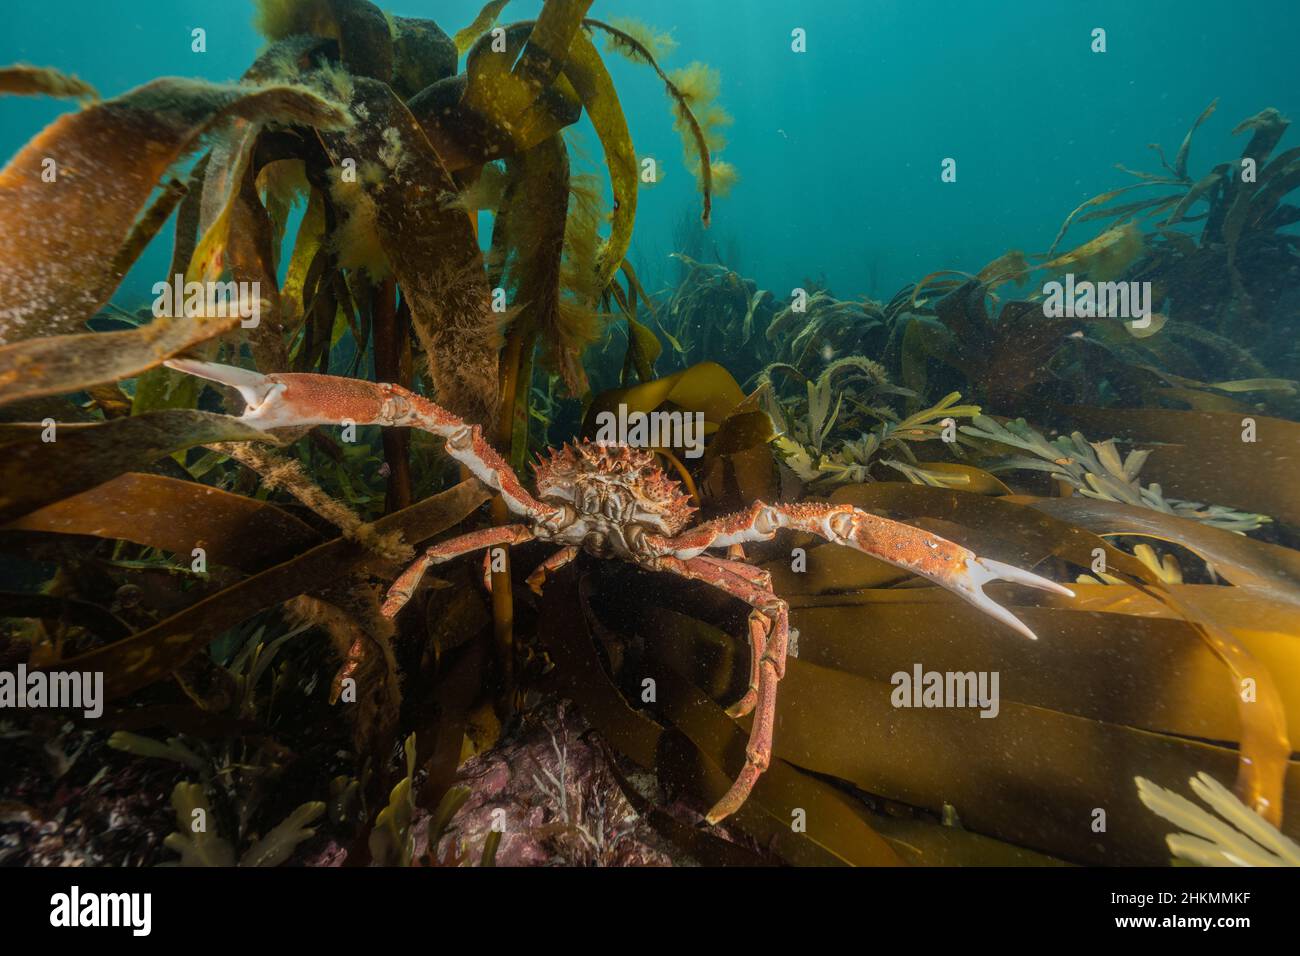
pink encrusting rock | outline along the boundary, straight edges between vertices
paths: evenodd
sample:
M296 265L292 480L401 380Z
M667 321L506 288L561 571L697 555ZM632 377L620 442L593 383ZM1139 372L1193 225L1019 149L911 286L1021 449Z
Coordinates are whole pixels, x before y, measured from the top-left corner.
M479 864L488 835L495 828L503 833L494 858L497 866L579 865L596 866L670 866L674 864L665 842L635 811L624 795L603 754L570 703L563 702L544 705L524 715L516 731L501 740L494 748L469 760L459 772L456 785L470 789L470 794L437 844L437 859L444 861L459 859L470 866ZM423 858L427 851L429 814L416 823L416 858Z

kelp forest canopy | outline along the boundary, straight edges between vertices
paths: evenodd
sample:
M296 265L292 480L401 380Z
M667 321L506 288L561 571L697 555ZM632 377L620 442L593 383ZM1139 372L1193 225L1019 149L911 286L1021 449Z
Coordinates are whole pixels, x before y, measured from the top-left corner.
M491 0L469 25L392 15L368 0L256 0L254 22L267 44L237 83L163 77L108 99L67 71L22 64L0 69L0 94L69 97L79 105L39 132L0 170L0 556L0 670L103 674L104 715L24 713L0 739L0 800L15 806L16 862L43 863L69 852L90 863L476 865L524 861L521 845L470 819L489 810L464 777L471 760L505 762L536 735L548 764L513 799L545 807L528 852L556 861L927 865L1291 861L1300 823L1300 524L1295 323L1273 320L1299 304L1300 147L1283 147L1288 120L1269 108L1239 124L1243 154L1194 173L1190 145L1215 104L1198 117L1172 160L1074 208L1040 254L1012 250L972 274L936 267L887 301L839 297L822 282L769 291L697 247L673 249L680 275L669 289L646 289L629 259L644 166L632 130L655 120L676 128L697 193L692 220L707 228L738 171L727 161L721 77L678 38L634 20L601 19L592 0L545 0L535 20L509 21L509 0ZM843 503L914 525L1073 588L1073 599L994 584L997 598L1041 638L1032 644L897 566L798 534L745 546L788 607L799 651L784 664L771 763L747 804L719 829L693 826L743 765L748 727L724 711L751 679L746 608L714 591L585 554L535 593L527 581L549 554L534 543L438 566L398 618L380 612L386 587L431 542L512 521L502 500L419 430L350 424L264 431L241 419L240 393L163 365L178 356L271 374L310 373L401 385L475 424L526 484L534 454L595 433L602 412L698 415L707 441L700 456L667 442L651 451L706 521L765 501ZM956 709L900 710L895 677L924 671L1001 674L998 720ZM1154 305L1143 321L1047 306L1048 286L1068 281L1148 284ZM121 302L121 282L170 221L176 225L168 270L153 304ZM665 90L666 114L628 117L607 64L616 55L645 68ZM585 170L570 136L583 120L599 141L597 175ZM590 729L600 786L569 782ZM58 847L34 833L62 812ZM1084 222L1105 224L1095 239L1065 241ZM202 835L185 824L200 809L216 823ZM1104 833L1077 823L1106 806Z

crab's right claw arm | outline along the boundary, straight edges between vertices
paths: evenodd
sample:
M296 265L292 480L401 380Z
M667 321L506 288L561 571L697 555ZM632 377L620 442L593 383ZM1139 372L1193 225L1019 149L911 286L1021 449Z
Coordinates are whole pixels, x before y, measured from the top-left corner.
M1067 597L1075 597L1072 590L1053 581L1006 563L987 558L971 555L965 562L965 571L953 574L945 580L936 579L941 584L956 593L989 616L995 618L1029 639L1036 640L1037 636L1030 628L1009 611L984 593L983 585L996 579L1048 591Z
M710 521L671 539L653 539L662 552L685 560L696 556L705 549L753 541L770 540L778 529L785 528L812 533L841 546L849 547L932 580L1029 639L1037 639L1032 630L983 591L984 584L997 580L1038 588L1068 597L1075 596L1069 588L1013 565L980 556L966 548L930 532L857 509L850 505L813 503L781 503L769 505L756 501L747 511Z

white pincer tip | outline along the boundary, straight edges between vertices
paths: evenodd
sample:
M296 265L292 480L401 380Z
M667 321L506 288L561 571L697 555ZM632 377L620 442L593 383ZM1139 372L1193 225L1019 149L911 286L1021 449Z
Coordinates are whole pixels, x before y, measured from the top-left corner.
M172 359L166 360L163 364L172 369L201 378L230 386L236 389L244 399L248 407L245 411L246 415L256 410L272 392L274 385L264 374L224 364L206 362L189 359Z

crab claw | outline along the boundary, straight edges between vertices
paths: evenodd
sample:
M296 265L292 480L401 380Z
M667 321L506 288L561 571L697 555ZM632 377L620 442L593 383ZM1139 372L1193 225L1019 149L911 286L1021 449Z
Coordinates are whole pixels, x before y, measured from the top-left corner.
M285 389L285 385L257 372L228 365L188 359L170 359L163 362L167 367L208 380L231 386L237 390L247 403L242 418L256 421L263 416L274 398Z
M1038 640L1032 630L1009 611L994 601L984 593L983 586L991 581L1000 580L1053 592L1068 597L1074 597L1074 591L1053 581L1011 565L991 559L973 555L965 561L966 574L957 574L942 583L986 614L1000 621L1031 640Z

